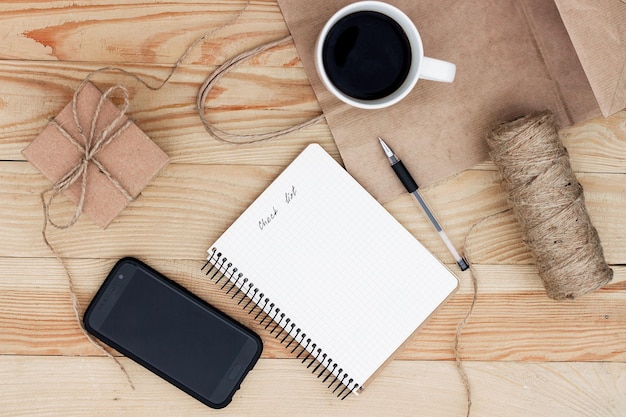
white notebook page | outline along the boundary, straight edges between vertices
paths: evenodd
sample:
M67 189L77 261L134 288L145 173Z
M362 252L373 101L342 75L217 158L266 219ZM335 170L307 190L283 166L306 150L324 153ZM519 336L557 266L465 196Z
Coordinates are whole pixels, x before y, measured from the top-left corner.
M233 266L241 273L252 283L303 332L316 344L314 355L320 347L341 370L353 381L347 388L357 391L400 346L457 287L457 278L431 254L336 162L317 143L308 146L208 250L222 253ZM416 206L416 216L421 214Z

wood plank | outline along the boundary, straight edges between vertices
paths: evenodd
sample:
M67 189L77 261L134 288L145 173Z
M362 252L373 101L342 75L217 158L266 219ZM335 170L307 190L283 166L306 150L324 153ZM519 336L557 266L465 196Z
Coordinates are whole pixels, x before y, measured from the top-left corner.
M283 129L309 119L321 112L303 68L292 64L299 61L293 43L266 53L234 70L221 81L207 101L209 119L222 129L236 133L249 134ZM233 147L214 141L203 128L195 110L195 99L198 88L215 67L203 65L184 65L164 88L156 92L147 90L136 81L116 73L100 74L94 80L102 86L123 82L131 91L131 109L129 114L148 135L177 162L200 163L222 163L227 160L233 163L262 164L279 148L278 154L286 141L278 139L272 142L272 146L238 145L233 153ZM24 160L20 152L71 99L73 91L88 73L109 64L87 64L47 62L0 61L0 115L0 160ZM626 161L626 110L606 119L598 118L581 125L567 128L561 132L561 137L570 154L572 166L576 172L621 172ZM289 139L301 144L315 141L332 142L332 137L326 123L322 122L299 132L290 134ZM122 66L155 85L165 78L171 68L166 65L127 65ZM475 168L491 170L495 169L492 163L486 162Z
M464 330L460 345L462 357L468 360L527 360L624 361L626 357L626 334L622 331L626 324L626 267L618 267L616 281L602 290L573 302L555 302L547 298L533 267L524 265L476 265L479 284L478 301L473 315ZM72 311L67 276L57 259L41 258L0 258L0 354L59 355L102 355L83 336ZM270 358L294 358L270 332L275 326L260 325L254 319L258 309L250 316L237 303L242 297L233 298L199 272L203 260L149 259L145 261L261 335L265 346L263 356ZM472 292L469 273L461 274L461 289L398 354L398 359L417 360L448 360L453 358L452 344L456 327L469 308ZM91 259L67 259L79 300L82 312L94 294L115 260Z
M188 56L188 62L200 62L204 64L213 64L223 61L233 54L287 35L288 31L276 1L257 0L248 2L244 1L213 0L198 2L176 0L165 2L147 2L140 0L97 0L82 4L71 1L56 0L51 2L25 1L0 3L0 58L7 59L77 61L104 61L112 63L173 63L193 41L208 32L213 32L209 38ZM239 15L238 19L227 27L223 27Z
M196 95L204 80L216 69L213 65L182 66L164 87L157 91L149 90L135 80L118 72L99 73L92 80L102 89L115 84L123 84L129 89L131 98L129 116L171 157L172 161L180 163L243 164L265 165L278 162L285 164L292 159L294 153L283 150L312 142L320 142L335 147L328 127L324 121L290 135L265 144L237 145L221 143L209 135L202 125L196 109ZM295 49L292 44L262 56L270 63L246 63L225 76L212 91L206 102L206 117L220 129L239 134L265 133L287 128L319 115L321 111L303 69L291 67L290 60L297 60ZM43 129L48 122L71 100L75 89L90 72L109 65L47 62L0 61L0 139L0 160L24 160L21 152ZM165 65L123 65L124 69L140 77L151 85L158 86L172 68Z
M275 167L245 167L235 178L231 166L185 165L173 164L168 167L143 192L140 198L128 206L108 229L101 230L87 218L81 218L77 224L66 230L50 229L49 238L61 255L71 257L107 258L118 257L124 253L145 256L161 254L167 258L202 259L206 248L252 201L280 171ZM26 162L2 163L0 213L5 220L0 225L0 235L5 243L0 250L7 256L48 256L52 255L41 239L43 215L39 193L50 184ZM64 215L73 213L75 207L63 198L58 198L59 203L56 209L51 210L52 217L62 224ZM92 236L87 241L83 236Z
M626 164L626 121L626 109L608 118L599 117L577 125L560 130L560 136L569 153L572 167L577 172L623 172Z
M279 173L283 167L271 166L262 167L238 166L236 179L231 166L219 165L171 164L151 182L138 199L130 204L106 230L101 230L86 217L68 230L50 229L50 238L61 255L78 258L115 257L130 253L145 257L162 258L201 259L205 248L216 239ZM495 215L508 208L496 172L469 170L454 178L423 190L453 242L459 247L464 247L465 235L471 230L468 242L471 260L477 263L533 263L529 253L522 242L518 225L510 214ZM0 213L5 220L0 225L0 237L5 243L0 249L0 256L52 256L41 240L43 216L39 194L50 185L30 164L23 162L5 162L0 165ZM606 258L610 264L626 264L626 226L624 206L626 202L626 174L580 174L579 178L585 189L586 202L591 218L603 241ZM452 262L451 256L410 196L405 195L385 205L393 215L444 262ZM60 196L51 212L54 219L61 219L73 214L74 207ZM295 156L300 150L299 145L291 145L284 150ZM92 236L87 242L83 236Z
M4 416L44 415L82 416L87 415L168 416L174 415L197 416L228 415L280 416L284 415L315 416L377 415L394 416L418 415L433 416L466 415L465 392L453 363L448 361L393 361L360 396L339 401L297 361L262 359L248 376L228 407L223 411L212 410L127 359L122 360L136 388L132 391L116 364L105 358L90 358L0 356L0 373L13 376L0 380L0 403ZM497 363L471 362L466 364L473 391L473 414L488 417L544 416L549 417L564 415L571 417L595 416L622 417L626 409L626 382L620 376L626 372L626 365L601 363ZM25 391L29 393L27 402L24 397Z

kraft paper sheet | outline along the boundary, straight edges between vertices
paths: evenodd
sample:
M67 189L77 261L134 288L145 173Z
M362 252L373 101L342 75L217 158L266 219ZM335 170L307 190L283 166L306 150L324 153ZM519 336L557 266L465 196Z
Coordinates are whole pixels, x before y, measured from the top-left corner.
M314 2L291 0L278 0L297 49L339 149L346 169L382 203L404 193L403 188L391 172L377 139L382 136L402 159L420 185L427 185L471 167L488 158L484 136L496 122L511 119L534 111L548 109L553 111L561 128L600 114L600 107L556 5L553 1L539 0L460 1L444 0L395 0L387 1L403 10L415 23L422 35L425 55L454 62L457 66L457 79L451 84L420 80L410 95L399 104L382 110L363 110L350 107L332 96L323 86L315 71L313 52L317 35L325 22L333 13L352 1L342 0L322 0ZM625 6L620 0L614 0L617 6Z

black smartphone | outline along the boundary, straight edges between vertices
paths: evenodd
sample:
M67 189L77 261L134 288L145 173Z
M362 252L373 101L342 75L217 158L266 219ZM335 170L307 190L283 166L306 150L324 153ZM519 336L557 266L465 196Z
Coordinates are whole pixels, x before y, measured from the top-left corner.
M135 258L123 258L114 266L85 312L84 323L87 331L128 357L212 408L221 408L228 405L244 378L257 362L262 350L262 341L256 334L145 264Z

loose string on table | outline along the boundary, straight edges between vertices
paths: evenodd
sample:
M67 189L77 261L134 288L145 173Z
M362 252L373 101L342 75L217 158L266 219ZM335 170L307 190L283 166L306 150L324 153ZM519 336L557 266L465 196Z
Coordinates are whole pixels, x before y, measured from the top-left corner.
M469 309L464 317L457 325L454 338L453 349L456 369L459 374L466 392L466 399L467 403L466 410L466 416L469 417L471 412L472 404L472 395L470 382L460 355L460 340L462 332L473 312L477 300L478 284L476 276L476 272L470 255L465 248L465 256L469 263L469 272L471 277L473 290L472 293L472 298Z
M317 116L303 122L281 130L270 132L255 134L237 134L225 131L218 128L211 123L206 116L205 109L205 104L210 91L219 81L228 72L246 60L259 54L267 50L292 42L293 38L289 35L281 39L267 43L258 47L244 52L226 61L207 78L198 91L196 106L197 107L198 115L207 131L217 140L227 143L246 144L275 139L315 124L324 118L323 113Z
M78 221L82 213L87 186L88 163L94 163L114 185L116 189L130 201L134 199L95 157L99 151L118 137L132 122L128 120L120 126L117 126L125 116L129 106L129 94L127 88L119 84L109 88L101 97L87 134L78 117L77 102L79 93L88 82L96 75L103 72L119 72L134 79L151 91L158 91L167 84L189 54L196 46L214 34L235 23L248 8L251 1L247 0L244 5L234 16L221 26L205 33L190 44L177 60L165 78L157 85L152 85L136 74L120 67L108 66L94 70L83 79L72 98L72 116L84 145L75 140L65 129L53 120L51 124L61 132L81 153L81 158L73 168L51 187L43 191L40 196L44 215L42 230L43 241L63 267L67 277L73 312L82 332L88 340L108 357L115 361L124 374L130 386L134 390L134 385L124 365L87 332L82 323L79 303L74 283L68 265L49 240L47 230L49 224L58 229L68 229ZM242 135L226 132L214 126L207 117L205 104L210 91L225 74L246 60L272 48L280 46L292 41L291 35L244 52L227 61L207 77L197 93L196 110L203 125L210 135L221 142L236 144L246 144L275 139L315 124L324 118L323 114L285 129L260 134ZM72 218L66 224L60 224L52 220L50 213L50 207L56 196L80 180L80 197ZM118 116L100 132L95 132L99 113L106 99L118 91L122 91L124 103Z
M466 410L466 417L470 417L472 406L472 392L470 382L463 362L461 358L460 345L460 341L462 333L472 314L477 303L478 289L478 275L474 263L475 259L470 242L470 238L473 232L481 225L486 222L511 211L511 209L507 209L490 215L473 224L467 232L464 239L464 253L469 265L469 272L472 284L472 298L468 310L463 318L457 325L454 338L453 346L453 350L456 368L460 376L466 392L466 399L467 403Z

